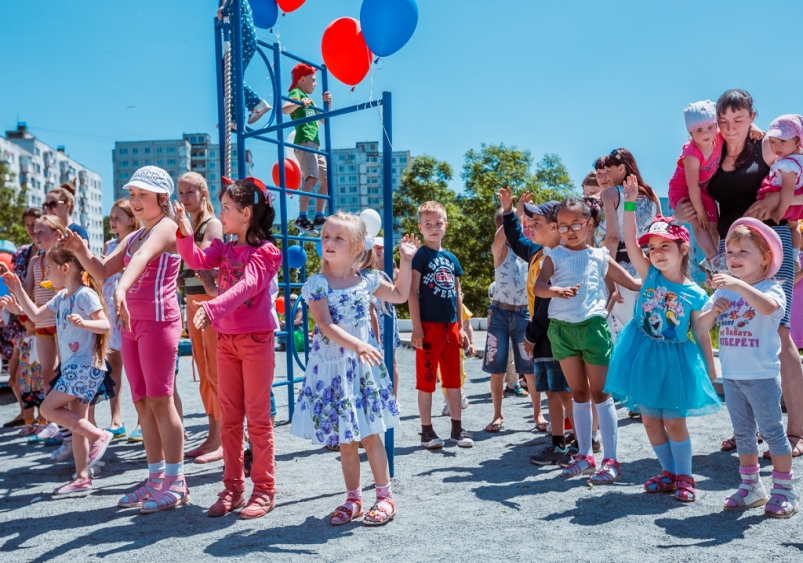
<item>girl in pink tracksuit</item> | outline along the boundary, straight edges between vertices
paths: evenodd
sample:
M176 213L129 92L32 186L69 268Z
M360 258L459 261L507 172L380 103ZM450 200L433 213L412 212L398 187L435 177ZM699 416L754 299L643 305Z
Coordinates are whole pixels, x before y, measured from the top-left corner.
M222 206L220 218L225 234L236 235L236 241L227 243L215 239L210 247L200 250L194 243L192 227L180 204L175 204L179 227L177 247L188 268L197 270L218 268L220 296L201 304L192 322L200 329L210 325L219 333L217 348L218 386L221 417L221 436L224 464L224 489L208 511L209 516L222 516L242 506L241 518L259 518L275 507L275 471L273 429L270 410L270 394L275 363L274 354L274 332L277 326L271 311L270 281L278 271L282 258L281 252L274 246L271 230L275 215L269 193L261 181L251 177L233 182L225 179L220 198ZM246 503L243 449L243 423L246 416L254 458L250 475L254 486L250 499Z

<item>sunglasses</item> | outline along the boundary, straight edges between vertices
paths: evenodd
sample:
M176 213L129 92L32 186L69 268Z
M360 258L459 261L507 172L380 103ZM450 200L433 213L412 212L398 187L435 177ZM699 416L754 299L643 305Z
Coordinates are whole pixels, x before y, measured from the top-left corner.
M61 204L65 204L68 202L61 200L56 200L58 201L53 201L44 203L42 206L43 209L53 209L57 207L57 206Z
M568 232L570 228L574 232L580 231L589 220L587 219L578 223L574 223L569 226L561 226L557 229L560 234L564 234Z

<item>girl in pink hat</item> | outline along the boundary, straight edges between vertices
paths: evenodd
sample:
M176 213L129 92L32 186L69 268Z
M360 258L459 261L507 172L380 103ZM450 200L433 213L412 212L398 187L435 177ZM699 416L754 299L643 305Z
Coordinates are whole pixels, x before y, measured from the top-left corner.
M725 501L724 510L745 510L766 505L765 515L774 518L789 518L798 510L798 503L792 466L792 447L785 434L782 420L780 362L781 338L777 331L784 314L786 296L783 290L772 278L782 266L783 248L780 236L771 228L755 218L743 218L734 222L726 236L726 255L729 274L713 275L712 284L716 291L709 299L699 322L707 331L719 323L719 343L726 402L733 426L739 457L742 482L737 490ZM773 465L772 479L773 485L769 495L759 477L757 430L768 445Z

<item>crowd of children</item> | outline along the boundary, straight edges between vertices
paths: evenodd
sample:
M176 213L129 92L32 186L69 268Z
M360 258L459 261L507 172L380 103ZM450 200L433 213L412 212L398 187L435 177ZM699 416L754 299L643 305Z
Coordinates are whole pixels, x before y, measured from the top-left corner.
M786 115L774 120L766 134L752 126L752 99L744 91L729 91L715 104L707 100L690 104L684 113L689 137L669 186L670 203L678 217L689 224L706 256L702 264L712 294L691 280L691 236L679 220L663 214L653 189L644 182L631 152L621 147L595 161L595 171L583 180L583 197L541 202L501 186L492 251L495 272L483 368L490 375L493 418L484 431L496 434L503 426L502 393L511 358L516 391L521 376L532 400L535 430L551 433L551 443L530 458L535 465L560 465L563 479L585 476L591 485L621 481L616 401L641 420L662 471L643 484L646 493L670 493L682 503L698 499L686 418L714 413L722 407L712 385L717 376L709 331L717 327L726 402L735 433L725 444L738 450L741 485L724 503L725 511L762 507L769 518L789 518L799 509L791 458L802 453L803 370L789 329L794 287L799 280L800 220L803 216L803 116ZM30 209L22 217L34 242L14 255L14 269L1 274L10 292L0 303L11 314L4 335L12 335L11 369L21 408L21 434L33 441L60 440L53 461L74 457L76 473L56 494L89 492L110 441L127 436L118 399L123 367L138 415L149 471L144 483L117 503L147 513L172 509L191 501L183 467L185 456L202 463L224 460L223 489L207 514L218 518L239 509L240 518L258 518L275 509L276 484L271 387L274 375L276 277L283 257L271 234L276 214L268 188L256 177L223 181L220 217L215 217L204 178L191 172L178 179L178 200L171 177L159 167L145 166L128 180L129 198L115 202L110 215L111 239L100 258L91 253L71 217L73 198L68 186L50 192L44 211ZM363 524L377 527L394 519L397 508L381 434L399 424L398 371L379 351L386 338L400 345L394 304L409 303L422 448L439 449L445 445L432 422L432 396L440 380L450 421L448 441L462 449L475 446L472 434L463 426L463 351L473 354L470 314L463 304L460 259L442 246L449 225L445 207L436 201L423 202L417 211L421 241L411 234L400 239L398 269L391 278L382 272L384 241L369 235L359 216L341 212L324 218L322 204L310 222L304 197L297 226L320 236L322 265L300 290L315 325L304 380L298 391L290 433L339 452L347 498L329 516L335 527L362 517ZM187 453L174 372L182 326L178 284L185 290L186 320L210 431L202 445ZM327 193L325 162L318 158L317 122L309 122L295 131L303 174L303 192ZM316 86L314 69L302 64L293 69L293 88L283 110L297 119L316 114L309 96ZM376 501L363 510L359 447L365 448L375 484ZM758 436L768 445L773 468L770 492L759 479ZM110 397L111 425L106 430L95 425L92 404ZM782 394L789 409L788 429L783 427ZM541 412L540 392L546 393L549 421ZM723 196L723 180L738 171L730 180L730 192ZM246 496L246 470L254 487Z

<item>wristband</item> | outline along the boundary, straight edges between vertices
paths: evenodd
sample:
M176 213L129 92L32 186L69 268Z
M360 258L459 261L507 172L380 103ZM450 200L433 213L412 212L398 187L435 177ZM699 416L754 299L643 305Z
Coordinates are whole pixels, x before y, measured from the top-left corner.
M630 211L635 212L637 209L636 202L625 202L624 205L624 211Z

